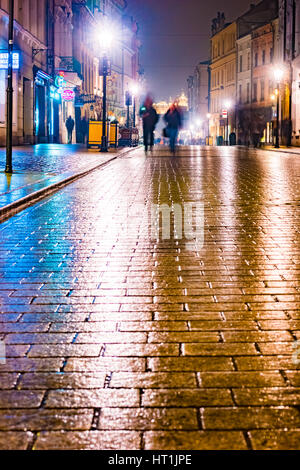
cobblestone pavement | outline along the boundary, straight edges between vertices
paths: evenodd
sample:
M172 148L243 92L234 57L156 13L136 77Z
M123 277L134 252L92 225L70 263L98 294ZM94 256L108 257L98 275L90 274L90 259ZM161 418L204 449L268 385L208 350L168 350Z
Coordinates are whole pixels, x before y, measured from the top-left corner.
M185 148L177 158L170 158L165 149L145 158L142 152L115 161L0 225L0 338L6 350L6 363L0 364L0 448L5 449L296 449L300 448L300 372L296 340L300 340L300 283L299 190L300 160L296 155L228 148L209 149ZM151 239L147 214L152 204L192 202L205 202L204 246L193 251L186 240Z
M26 172L42 174L43 173L54 175L74 170L78 170L87 163L99 162L99 152L88 151L84 146L80 145L43 144L38 145L32 146L14 147L13 152L13 168L16 173L22 173ZM5 148L0 148L0 166L3 171L5 167Z
M12 203L34 192L47 187L81 171L93 168L111 159L114 155L120 151L111 149L109 153L101 154L98 150L89 151L82 145L39 144L35 146L15 147L13 151L13 167L14 171L13 175L4 173L5 163L5 150L0 148L0 208Z

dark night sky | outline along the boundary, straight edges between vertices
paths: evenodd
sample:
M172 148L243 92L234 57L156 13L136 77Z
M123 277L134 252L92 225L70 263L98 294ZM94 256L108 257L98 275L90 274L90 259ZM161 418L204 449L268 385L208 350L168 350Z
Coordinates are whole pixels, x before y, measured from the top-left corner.
M128 12L136 18L140 26L140 36L143 46L141 53L141 63L145 70L148 87L154 94L156 100L165 99L179 94L183 88L186 92L187 86L186 79L198 62L209 59L209 42L211 22L219 10L225 12L226 21L230 22L249 9L250 3L259 3L253 0L230 0L226 2L222 0L128 0Z

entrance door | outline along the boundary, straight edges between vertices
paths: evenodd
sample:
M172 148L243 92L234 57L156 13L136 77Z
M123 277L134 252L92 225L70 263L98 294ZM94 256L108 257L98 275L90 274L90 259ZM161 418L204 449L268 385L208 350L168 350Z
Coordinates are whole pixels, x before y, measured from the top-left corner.
M46 138L45 115L45 86L36 85L35 88L35 134L37 137L37 143L46 143Z
M33 130L32 125L32 115L31 92L31 80L28 79L24 77L23 80L23 137L24 143L32 143Z

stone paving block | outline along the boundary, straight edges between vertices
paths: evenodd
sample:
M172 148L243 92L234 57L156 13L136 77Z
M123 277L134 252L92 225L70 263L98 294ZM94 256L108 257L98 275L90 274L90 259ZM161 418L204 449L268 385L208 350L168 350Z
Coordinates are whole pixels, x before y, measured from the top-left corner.
M207 406L233 406L234 404L231 395L230 390L225 388L213 389L204 388L191 390L185 389L174 390L170 389L160 389L156 390L143 389L142 400L142 406L147 407L175 407L179 403L181 408L184 407L195 407L195 408Z
M15 334L6 334L5 339L6 344L47 344L53 346L60 343L64 344L65 343L71 343L74 336L71 334L59 334L37 333L19 333Z
M138 390L116 389L111 390L109 389L95 389L93 390L60 390L50 391L46 401L45 407L48 408L67 408L65 409L78 408L112 408L125 408L138 407L140 399ZM1 400L1 394L0 396L0 402Z
M254 356L259 355L257 351L254 344L250 343L185 343L183 346L183 355L188 356L246 356L244 355Z
M268 388L247 388L233 389L233 393L235 398L235 402L240 406L276 406L280 403L287 406L295 406L299 407L300 403L300 388L282 387L276 387L270 388L273 386L271 384L267 384Z
M222 371L224 372L201 372L199 379L202 387L219 387L236 388L251 387L284 386L285 382L282 376L279 372L272 371L248 372L245 371L241 372L236 371L228 372Z
M18 373L33 371L41 371L58 372L63 364L63 360L60 358L33 358L23 357L21 358L10 358L6 359L6 363L0 365L0 372L20 372Z
M2 372L2 368L0 364L0 389L2 390L11 389L15 387L18 378L18 374L16 373L8 373Z
M149 333L148 338L148 343L186 343L188 342L195 343L220 342L220 335L216 332L194 332L188 331L190 332L161 332Z
M156 358L155 357L147 359L149 369L153 371L195 371L193 372L202 371L234 371L234 366L232 360L228 357L178 357L174 358L170 357L162 357Z
M17 391L13 390L6 391L0 390L0 409L21 408L19 409L26 408L38 408L41 404L45 392L39 391Z
M79 333L76 339L76 344L90 344L94 343L97 344L101 343L106 344L118 344L118 343L122 344L126 343L127 344L137 344L141 343L142 344L147 342L147 337L146 333L138 332L111 332L113 333L105 332L101 332L97 333Z
M183 321L154 321L150 322L146 321L132 322L121 322L119 326L119 331L123 332L136 331L140 332L141 331L145 331L149 332L156 331L188 331L188 326L187 322Z
M270 430L258 431L254 430L250 431L250 437L254 450L277 450L275 451L284 450L299 450L300 446L300 433L299 429L297 430Z
M95 372L91 373L79 372L75 373L69 372L36 372L34 373L30 372L28 373L24 373L19 381L18 388L24 390L38 390L61 389L94 389L103 388L106 375L104 372Z
M146 363L144 358L140 357L100 357L98 358L69 358L67 362L66 366L64 370L67 372L107 372L107 373L115 371L127 371L144 372L146 369Z
M197 430L198 428L197 413L195 409L189 408L179 409L181 408L141 408L134 409L112 408L103 408L101 411L99 426L99 430L136 430L140 431L145 430L172 430L176 429L181 430ZM0 416L0 426L1 424L1 414Z
M297 428L300 423L300 414L298 410L294 408L282 407L279 408L262 406L261 407L237 408L204 408L202 414L204 426L205 429L223 430L233 430L238 428L241 430L277 428Z
M300 366L292 362L292 356L278 356L276 355L270 356L248 357L235 357L234 359L237 366L238 370L281 370L298 369Z
M34 345L29 352L28 355L29 358L54 357L80 357L84 356L89 357L99 357L101 349L101 344L93 344L89 345L85 344L41 344L39 345Z
M193 388L197 387L196 377L195 374L186 372L184 373L178 373L174 372L170 373L158 372L134 373L114 372L110 384L110 388L126 388L131 389L138 388L140 389L145 388Z
M233 331L227 332L229 331L222 331L222 336L225 342L254 342L259 343L264 342L268 343L277 342L290 342L294 341L292 334L288 331L276 331L272 330L272 331L255 332Z
M122 344L109 344L106 346L105 355L106 357L110 356L114 357L143 357L166 356L179 356L179 345L173 344L137 344L127 343L126 345Z
M141 436L139 432L131 431L119 431L65 431L43 432L39 433L35 444L32 450L98 450L102 451L109 450L140 450Z
M258 330L258 327L255 321L225 321L221 322L207 321L192 321L190 322L192 331L199 330L203 331L204 330L217 331L230 330L237 331L242 330L240 331L249 330Z
M78 410L70 409L66 409L62 410L58 409L35 409L31 410L27 409L15 410L13 414L8 410L0 410L0 431L8 431L12 430L21 431L25 429L29 431L58 430L89 430L92 424L93 412L91 409L82 409Z
M146 431L144 434L145 450L172 450L176 449L177 451L202 450L247 450L247 445L242 432L234 431L189 431L191 432L183 431Z
M0 432L0 450L11 451L22 451L26 450L33 440L33 433L29 432Z

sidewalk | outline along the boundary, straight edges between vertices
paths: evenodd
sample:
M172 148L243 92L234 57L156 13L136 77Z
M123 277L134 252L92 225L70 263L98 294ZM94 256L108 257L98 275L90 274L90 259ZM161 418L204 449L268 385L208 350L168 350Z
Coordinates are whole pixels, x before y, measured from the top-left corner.
M272 146L266 146L261 148L261 150L264 150L278 152L284 153L295 154L300 155L300 147L290 147L282 146L278 149Z
M19 206L27 202L35 196L40 197L62 185L69 182L82 175L114 159L121 154L128 151L128 149L114 150L105 155L95 151L88 151L85 147L76 145L41 144L36 146L16 147L13 151L13 165L14 173L11 175L4 173L5 163L5 149L0 149L0 217L15 206Z

